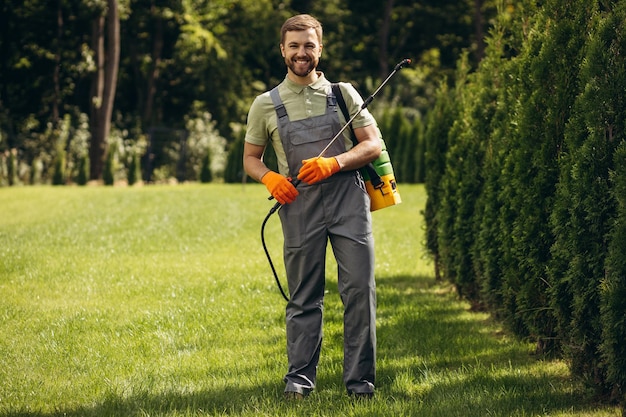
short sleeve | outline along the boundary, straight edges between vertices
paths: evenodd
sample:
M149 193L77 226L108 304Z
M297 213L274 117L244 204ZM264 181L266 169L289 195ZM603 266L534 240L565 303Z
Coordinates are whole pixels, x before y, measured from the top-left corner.
M269 98L269 94L263 94L256 97L249 110L247 118L245 141L252 144L262 146L266 146L269 140L270 132L269 134L267 111L267 102Z

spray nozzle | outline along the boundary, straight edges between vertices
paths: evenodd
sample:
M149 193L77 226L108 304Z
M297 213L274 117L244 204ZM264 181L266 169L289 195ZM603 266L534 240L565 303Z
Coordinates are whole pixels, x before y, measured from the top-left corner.
M411 59L407 59L409 58L403 60L395 66L394 71L398 71L399 70L405 66L410 64L411 63Z

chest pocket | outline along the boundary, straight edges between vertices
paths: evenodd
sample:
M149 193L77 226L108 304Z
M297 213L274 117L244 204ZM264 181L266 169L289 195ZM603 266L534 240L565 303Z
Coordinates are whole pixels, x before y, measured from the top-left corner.
M322 141L327 143L334 135L332 126L325 124L327 125L309 127L301 126L299 127L291 125L289 131L289 139L292 144L297 146L308 143L313 143Z

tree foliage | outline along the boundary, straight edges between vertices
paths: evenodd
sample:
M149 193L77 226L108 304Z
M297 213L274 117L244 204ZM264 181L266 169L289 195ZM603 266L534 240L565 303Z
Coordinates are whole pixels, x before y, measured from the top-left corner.
M26 0L17 4L3 3L0 15L0 51L4 55L0 67L0 152L16 149L18 162L30 167L41 160L43 180L49 182L57 149L49 134L68 115L72 129L77 129L86 114L89 119L91 150L91 178L100 177L112 131L128 131L130 140L148 140L142 160L145 178L150 178L160 156L178 135L151 143L153 132L175 132L186 129L185 118L199 111L210 113L219 133L230 146L236 140L238 125L245 125L248 107L255 96L279 83L285 75L284 64L278 48L280 24L293 13L312 13L324 23L325 47L321 68L332 81L352 81L364 97L370 94L384 75L402 58L411 57L416 65L397 76L402 79L389 85L377 104L380 109L399 106L415 112L410 121L422 118L432 104L435 83L453 67L458 53L465 49L476 51L481 40L473 24L474 1L427 1L417 3L405 0L379 2L343 0L338 1L222 0L60 0L53 5L43 0ZM488 1L481 8L482 31L488 27L494 6ZM81 156L67 154L66 165L77 166ZM412 181L414 166L401 169ZM119 43L117 47L115 24L119 23ZM419 146L419 137L414 136L412 146ZM75 138L70 135L66 150Z

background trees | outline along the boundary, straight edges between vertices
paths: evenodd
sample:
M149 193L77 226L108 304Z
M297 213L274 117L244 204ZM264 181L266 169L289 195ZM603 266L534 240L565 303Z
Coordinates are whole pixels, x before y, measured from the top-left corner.
M14 6L4 1L0 18L0 51L3 55L0 70L0 181L8 185L9 156L15 160L17 183L50 182L56 170L62 169L60 183L77 182L79 167L90 166L90 179L102 178L108 152L113 152L117 178L127 176L133 156L139 154L145 180L156 180L166 177L197 180L179 175L188 155L209 150L188 148L187 118L210 113L216 133L225 140L227 152L233 147L253 97L281 81L285 72L278 48L279 28L285 18L295 13L309 12L319 17L325 27L325 54L321 67L331 80L353 81L365 97L401 58L411 57L416 65L402 72L403 79L390 85L372 109L381 116L389 107L400 107L412 126L419 123L432 104L437 83L444 74L449 75L461 50L469 50L473 64L480 56L482 33L487 30L495 10L493 3L471 0L422 1L394 0L381 1L179 0L57 0L52 3L41 0L26 0ZM413 166L396 169L408 181L420 181ZM408 141L418 143L420 127L407 131ZM407 146L399 137L388 141L390 148ZM87 128L88 142L74 146L78 136L83 142ZM224 178L223 172L214 172L214 179ZM64 163L56 163L64 150Z

